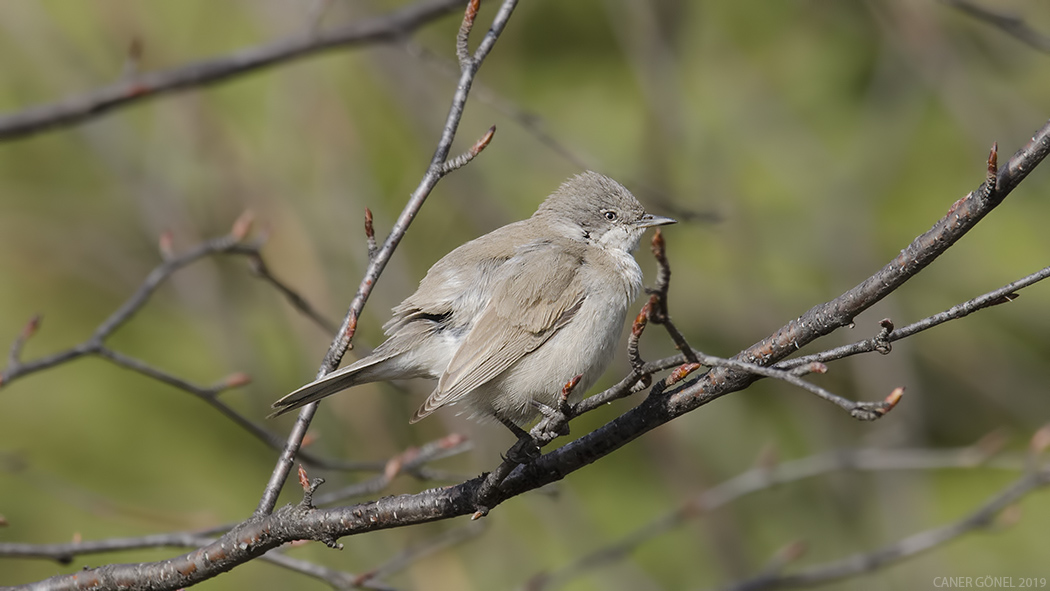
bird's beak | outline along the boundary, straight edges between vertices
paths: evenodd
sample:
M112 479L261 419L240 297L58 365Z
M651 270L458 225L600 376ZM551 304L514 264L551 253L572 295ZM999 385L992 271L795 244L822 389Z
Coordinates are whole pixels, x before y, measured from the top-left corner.
M667 217L651 215L652 214L645 214L639 221L635 223L636 227L642 228L646 228L671 224L677 223L677 220Z

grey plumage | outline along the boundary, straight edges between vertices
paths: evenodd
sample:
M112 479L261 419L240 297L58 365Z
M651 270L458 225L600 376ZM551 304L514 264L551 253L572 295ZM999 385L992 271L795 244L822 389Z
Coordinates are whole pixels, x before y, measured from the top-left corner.
M578 374L583 376L573 393L580 396L597 380L613 356L629 306L641 288L641 271L631 254L646 228L675 222L648 214L626 188L604 175L588 172L566 180L528 219L507 225L461 246L434 264L420 283L419 289L393 309L393 318L383 327L389 338L369 355L289 394L273 404L276 416L347 388L369 382L418 377L438 379L437 387L411 419L416 422L444 405L460 405L480 419L494 417L520 426L535 416L538 404L554 407L565 383Z

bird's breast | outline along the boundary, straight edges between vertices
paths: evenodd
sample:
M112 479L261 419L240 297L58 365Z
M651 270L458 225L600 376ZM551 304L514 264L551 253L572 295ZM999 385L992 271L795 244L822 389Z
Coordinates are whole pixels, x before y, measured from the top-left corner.
M622 297L625 308L636 298L642 286L642 272L633 256L628 252L618 249L601 250L600 256L588 257L590 264L585 266L585 270L591 277L585 280L588 284L599 286L601 290L607 290L611 293L607 297Z

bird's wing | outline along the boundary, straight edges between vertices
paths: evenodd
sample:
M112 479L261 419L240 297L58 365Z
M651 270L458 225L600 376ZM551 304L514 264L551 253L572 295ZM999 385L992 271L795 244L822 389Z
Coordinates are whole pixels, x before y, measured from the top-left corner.
M532 244L500 267L492 297L439 380L438 386L415 415L414 420L419 420L441 406L454 402L497 376L546 341L571 320L583 303L584 295L577 276L583 258L578 249L557 243Z
M440 319L457 326L470 322L480 315L504 265L518 254L519 246L527 243L530 229L530 219L505 226L460 246L433 265L421 281L418 290L393 309L393 317L384 327L388 335L394 335L403 327L420 318Z

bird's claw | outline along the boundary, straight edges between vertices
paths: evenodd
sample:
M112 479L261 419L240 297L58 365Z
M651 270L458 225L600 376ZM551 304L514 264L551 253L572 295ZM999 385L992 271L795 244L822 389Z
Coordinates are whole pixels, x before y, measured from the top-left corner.
M525 464L530 462L540 456L541 452L539 443L530 435L524 435L507 451L506 459L517 464Z
M559 405L559 408L553 408L541 403L534 403L535 407L543 417L530 431L532 437L540 447L560 436L567 436L570 432L569 426L568 405Z

